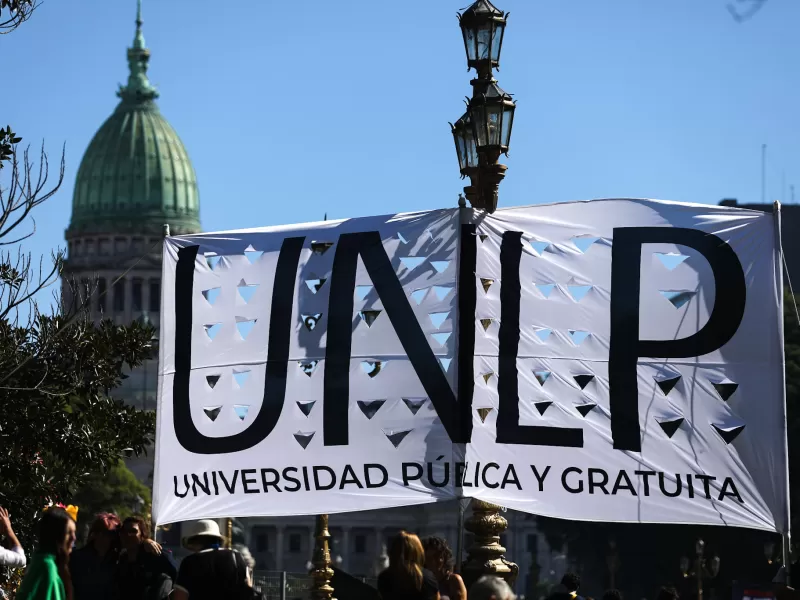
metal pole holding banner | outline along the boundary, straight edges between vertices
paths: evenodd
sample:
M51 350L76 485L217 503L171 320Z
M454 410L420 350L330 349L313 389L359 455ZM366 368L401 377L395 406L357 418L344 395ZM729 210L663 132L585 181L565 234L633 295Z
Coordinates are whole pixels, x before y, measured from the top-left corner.
M315 538L315 544L312 559L314 569L311 574L313 579L311 594L311 598L315 600L333 600L334 589L329 585L334 573L331 567L332 563L330 555L329 546L330 534L328 530L328 522L329 518L327 514L317 515L316 521Z
M773 210L778 257L777 272L779 293L779 313L781 317L779 331L781 346L784 346L784 335L783 322L784 308L783 279L781 275L784 271L794 300L794 294L786 265L782 247L781 206L780 201L774 201ZM784 427L784 452L787 464L786 477L786 506L787 516L785 526L785 530L782 535L782 546L784 567L787 587L791 585L791 540L790 536L791 522L788 459L788 428ZM786 391L785 356L783 362L783 378L782 385L784 405L784 420L786 420Z
M456 561L456 567L455 569L456 573L461 574L463 561L464 527L465 505L464 499L457 499L458 505L457 538Z
M233 544L232 543L232 518L226 518L226 532L225 537L226 535L225 543L227 549L232 549Z

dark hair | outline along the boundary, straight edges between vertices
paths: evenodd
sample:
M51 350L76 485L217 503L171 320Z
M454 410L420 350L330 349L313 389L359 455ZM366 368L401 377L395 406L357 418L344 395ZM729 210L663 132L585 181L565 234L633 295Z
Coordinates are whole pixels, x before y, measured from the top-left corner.
M657 593L656 600L679 600L679 595L676 589L672 587L661 587Z
M443 560L443 568L445 574L450 574L452 571L454 562L453 559L453 554L447 541L440 537L434 536L430 536L423 541L423 545L426 556L432 554Z
M134 524L138 526L142 541L150 538L150 532L149 527L146 521L143 517L137 516L130 516L125 519L122 524L123 529L127 524Z
M616 589L606 590L602 597L602 600L622 600L622 595L620 591Z
M187 545L198 546L204 549L210 548L221 545L221 541L218 537L211 535L197 535L186 539Z
M69 557L64 548L64 539L67 533L68 524L72 519L66 511L59 507L52 507L44 512L38 524L37 551L54 554L56 558L57 569L64 586L68 600L72 600L73 596L71 577L68 566Z
M91 543L96 535L111 532L116 532L121 526L120 520L116 514L104 512L96 514L90 527L88 535L87 542Z
M567 573L562 577L561 584L567 588L567 591L571 593L576 592L580 589L580 577L573 573Z

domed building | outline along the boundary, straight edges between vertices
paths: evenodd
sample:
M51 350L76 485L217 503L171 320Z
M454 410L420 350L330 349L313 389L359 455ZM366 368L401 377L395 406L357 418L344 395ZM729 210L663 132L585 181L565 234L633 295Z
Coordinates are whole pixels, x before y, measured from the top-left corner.
M129 75L127 83L118 89L119 104L93 137L81 161L75 184L70 225L66 231L68 255L63 274L64 299L68 302L72 299L69 281L76 282L82 290L96 282L95 292L91 300L91 314L94 319L110 318L119 323L128 323L136 319L159 323L161 286L160 282L163 227L168 224L173 235L200 232L198 187L195 172L186 149L176 132L160 112L156 100L159 94L146 75L151 52L146 47L142 29L141 4L139 0L133 44L127 53ZM156 408L157 364L154 360L133 372L118 395L135 407L151 410ZM148 480L152 457L148 461L131 465L141 479Z

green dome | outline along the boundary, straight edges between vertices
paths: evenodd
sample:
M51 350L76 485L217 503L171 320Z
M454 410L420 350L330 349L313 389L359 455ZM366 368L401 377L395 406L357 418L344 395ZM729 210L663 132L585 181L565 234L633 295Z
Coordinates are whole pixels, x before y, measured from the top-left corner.
M73 197L72 216L68 234L111 232L115 233L153 231L160 232L163 224L168 223L173 233L199 232L199 198L195 172L185 148L178 135L161 114L155 101L159 94L149 81L146 72L150 54L145 44L141 29L141 13L139 9L133 47L127 51L130 74L127 85L119 87L118 96L122 99L114 112L99 129L90 143L79 167Z

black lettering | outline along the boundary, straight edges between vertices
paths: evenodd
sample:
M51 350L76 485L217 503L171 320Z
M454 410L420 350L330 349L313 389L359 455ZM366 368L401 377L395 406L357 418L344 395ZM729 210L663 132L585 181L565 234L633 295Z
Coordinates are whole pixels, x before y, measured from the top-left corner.
M234 494L235 492L236 482L239 474L239 470L235 470L233 474L233 478L231 483L228 482L223 472L222 471L218 471L219 476L223 483L229 494Z
M219 491L217 479L216 475L217 475L216 471L211 471L212 477L212 481L214 489L214 495L217 496L219 495Z
M278 471L272 468L261 468L262 485L264 493L267 493L270 486L274 487L277 492L282 492L278 484L280 477ZM268 481L267 476L268 474L271 475L271 481Z
M178 480L177 476L174 476L174 487L175 493L174 491L176 497L183 498L187 496L189 492L190 488L188 478L185 473L183 477L184 479L184 483L187 490L182 494L178 492Z
M402 470L403 484L405 487L409 487L409 482L414 481L420 480L422 478L424 470L423 471L423 466L418 463L402 463ZM417 469L417 473L413 475L409 473L409 469L413 467Z
M427 469L428 479L429 483L435 487L446 487L449 482L449 462L439 463L427 462ZM437 482L433 476L434 472L434 467L436 464L444 466L444 478L442 482ZM456 485L458 485L458 480L456 477ZM458 468L456 465L456 472ZM440 459L443 457L439 457Z
M473 487L465 481L466 477L466 472L468 468L468 464L464 462L455 462L455 485L458 487Z
M675 475L676 481L676 489L672 492L668 492L665 487L665 479L666 481L665 473L661 472L663 473L658 473L659 485L662 494L668 497L675 497L679 496L682 490L682 485L680 473Z
M644 479L642 480L644 491L644 496L650 496L650 488L649 477L654 476L656 473L653 471L638 471L638 470L634 473Z
M637 363L639 357L682 358L701 356L710 353L726 344L736 332L743 318L746 296L746 286L743 269L737 255L726 242L715 235L692 229L667 227L614 228L612 250L609 369L611 428L614 449L641 452L641 442L638 404ZM702 254L711 266L715 283L714 305L707 323L697 332L686 338L674 340L638 340L640 316L640 270L642 245L647 243L677 244L691 248Z
M567 491L571 493L575 494L583 492L583 482L580 478L578 481L578 487L574 488L570 487L567 482L567 474L573 473L582 474L582 469L575 467L569 467L563 471L561 479L563 488Z
M723 501L726 496L729 496L736 499L740 503L744 503L738 491L732 478L730 477L726 477L723 482L723 485L720 491L719 495L718 500ZM727 491L730 486L730 491Z
M384 486L388 481L388 472L382 465L378 464L365 464L364 469L365 480L367 488L376 488ZM371 481L370 472L371 469L375 469L379 471L381 475L381 480L378 484Z
M326 466L314 466L313 470L314 488L319 491L329 490L334 488L336 484L336 476L334 470ZM323 471L329 475L329 483L323 485L320 481L318 474Z
M608 474L603 469L597 468L588 468L588 494L594 494L594 489L597 488L601 490L607 496L609 493L605 486L608 484ZM600 481L595 481L595 475L600 475Z
M196 474L192 473L192 491L194 496L197 497L197 487L199 487L206 495L210 495L210 492L208 479L208 475L205 471L203 474L203 482L201 483L199 478Z
M284 490L288 492L295 492L301 490L301 485L300 481L288 473L297 473L298 469L294 467L286 467L283 471L283 479L295 485L292 487L284 486Z
M475 472L474 479L474 487L478 487L479 485L480 464L480 462L476 462Z
M706 499L711 499L711 495L710 482L715 480L716 478L712 476L707 475L695 474L695 478L703 482L703 487Z
M691 500L695 495L693 485L692 475L690 474L686 474L686 487L688 492L688 496Z
M310 486L308 469L307 465L302 468L303 477L306 491L310 491Z
M522 250L521 232L507 231L503 234L500 253L501 271L501 281L500 298L501 314L498 338L499 344L498 357L498 385L499 405L496 424L498 443L564 447L583 447L583 430L579 428L569 428L542 426L519 425L519 401L517 360L520 337L520 313L521 297L520 266Z
M539 491L541 492L545 491L543 489L544 481L548 474L551 468L551 465L546 466L542 474L539 473L535 465L530 465L535 477L536 477L539 487Z
M251 479L246 478L250 473L255 477L257 470L255 469L243 469L241 472L241 478L243 490L247 494L259 493L259 489L257 487L253 488L248 487L251 485L257 485L257 481L255 478Z
M458 312L457 347L457 393L461 438L467 442L471 441L472 423L472 406L474 391L475 324L477 300L477 283L476 279L477 259L477 241L476 226L472 224L464 224L460 230L457 292Z
M500 484L496 482L491 484L487 479L486 475L488 470L491 468L497 469L499 472L499 464L492 462L485 464L482 474L482 480L485 487L492 489L498 488Z
M355 484L358 488L362 489L364 487L358 479L351 465L347 464L343 472L342 477L340 484L339 489L344 489L344 486L350 484Z
M506 471L501 484L501 489L505 489L507 484L511 485L512 484L516 486L519 491L523 490L520 484L513 464L509 464Z
M341 234L336 247L330 281L329 309L325 359L323 415L324 427L324 445L329 446L347 445L349 437L348 409L353 316L357 263L360 256L406 355L453 443L466 443L470 441L472 419L462 425L460 415L466 409L458 404L469 401L463 397L458 401L421 327L385 250L379 231Z
M285 396L290 343L293 324L292 315L299 259L305 238L284 238L276 266L270 312L265 382L261 408L257 416L245 430L231 436L219 437L206 436L197 429L192 419L189 388L192 369L191 359L195 260L199 249L196 245L184 247L179 250L175 276L175 336L173 392L173 422L177 440L187 451L197 454L224 454L242 451L256 446L272 432L281 414Z
M616 495L618 491L623 490L629 490L632 496L638 496L631 481L628 475L624 470L620 470L611 492L612 495Z

